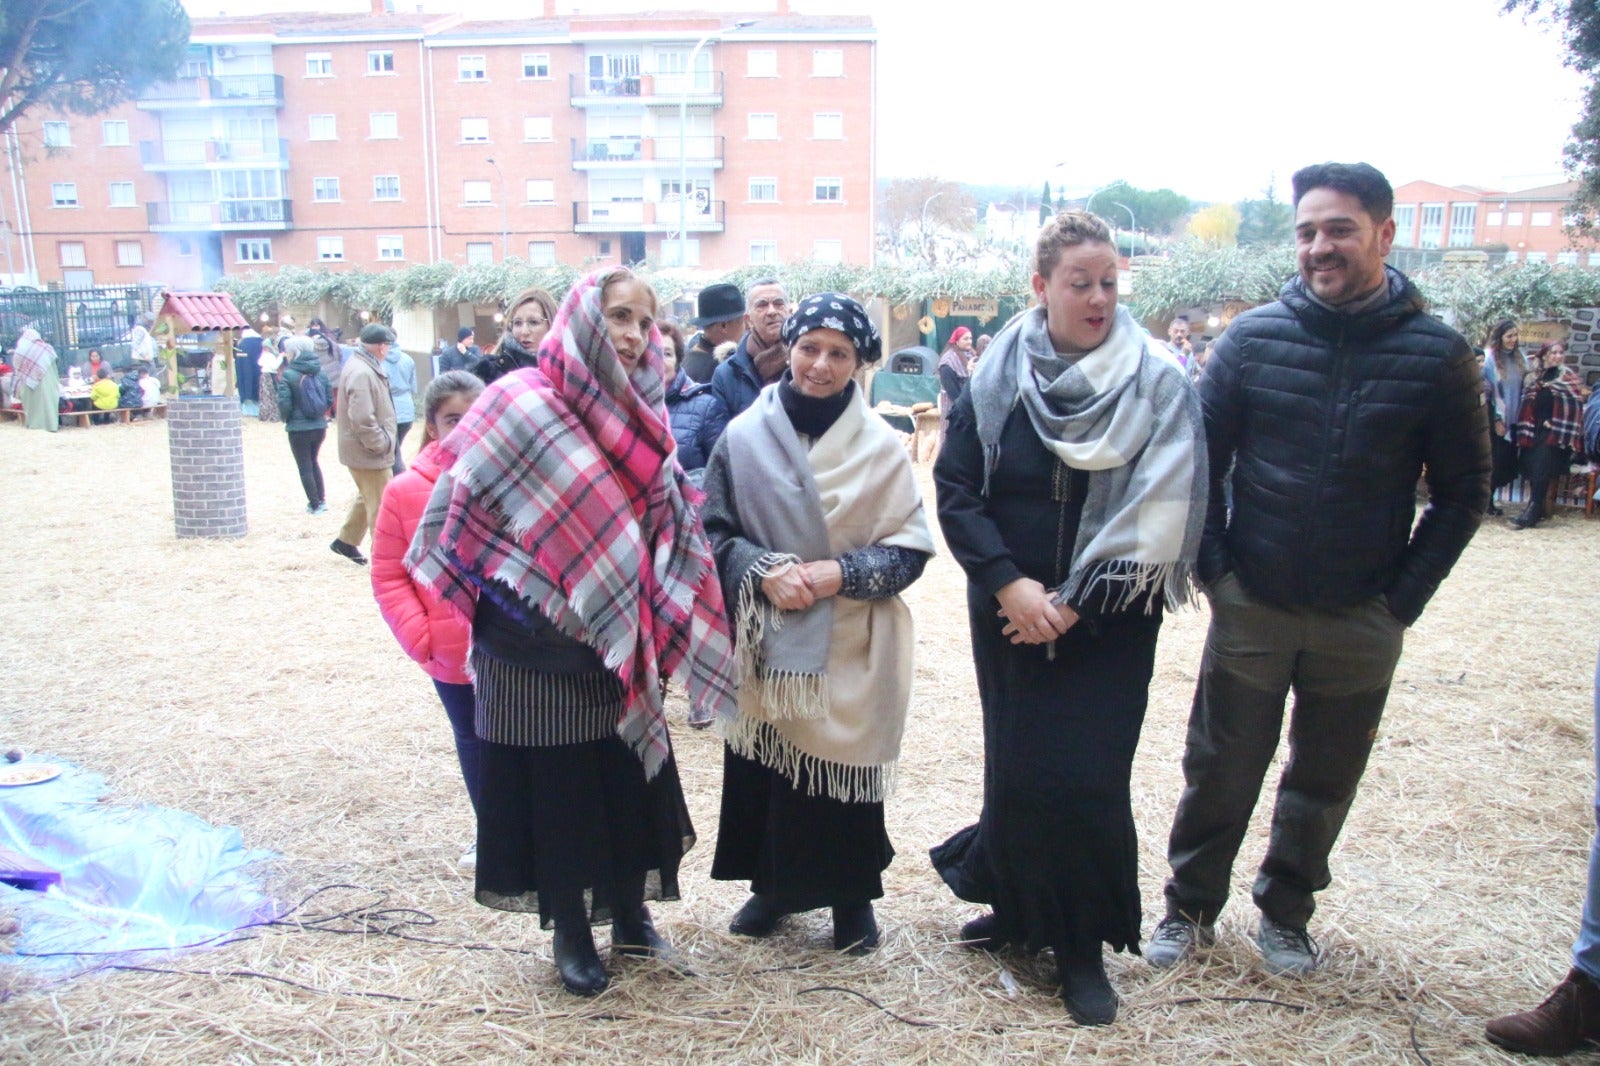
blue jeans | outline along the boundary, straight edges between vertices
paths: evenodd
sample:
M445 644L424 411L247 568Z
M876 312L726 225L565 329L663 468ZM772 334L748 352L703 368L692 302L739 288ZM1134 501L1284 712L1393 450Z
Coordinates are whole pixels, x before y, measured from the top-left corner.
M470 684L456 684L434 680L434 685L447 714L453 733L458 760L470 801L476 814L480 800L481 778L481 764L480 743L474 729L474 687Z
M1580 931L1573 948L1573 967L1600 982L1600 835L1591 840L1587 888ZM1595 700L1596 753L1597 775L1600 775L1600 662L1597 662ZM1597 827L1600 827L1600 793L1596 793L1595 808Z

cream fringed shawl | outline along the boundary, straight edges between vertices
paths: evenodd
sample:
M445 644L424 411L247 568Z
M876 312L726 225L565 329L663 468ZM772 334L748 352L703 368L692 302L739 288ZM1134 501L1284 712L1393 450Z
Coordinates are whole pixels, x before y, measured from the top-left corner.
M914 636L910 612L898 596L869 601L833 596L799 612L779 612L759 592L760 579L784 563L838 558L843 553L873 545L897 546L931 554L934 550L923 504L903 446L883 420L868 410L858 391L834 424L807 449L783 409L777 388L770 388L727 430L729 471L738 523L744 538L769 551L742 579L733 608L741 676L737 714L719 721L719 731L735 753L765 764L796 784L846 802L883 802L891 788L910 697Z

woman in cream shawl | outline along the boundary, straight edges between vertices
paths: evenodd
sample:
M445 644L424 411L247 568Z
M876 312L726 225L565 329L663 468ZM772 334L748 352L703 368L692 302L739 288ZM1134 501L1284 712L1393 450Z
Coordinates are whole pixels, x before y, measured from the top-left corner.
M891 786L910 693L913 641L910 613L897 595L918 577L934 546L905 450L894 433L867 408L851 374L882 354L877 332L859 303L839 293L823 293L801 302L783 328L790 368L722 435L706 467L704 519L734 623L741 677L737 714L717 723L726 745L721 818L712 878L751 882L752 896L729 924L735 935L766 936L789 914L831 906L836 948L860 954L877 946L879 936L871 902L882 895L881 875L894 855L884 827L883 803Z

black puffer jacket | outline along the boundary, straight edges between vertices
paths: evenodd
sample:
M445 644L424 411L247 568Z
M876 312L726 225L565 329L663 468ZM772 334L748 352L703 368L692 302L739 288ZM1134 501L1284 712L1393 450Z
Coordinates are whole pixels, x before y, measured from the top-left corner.
M1297 277L1284 286L1279 301L1237 317L1217 343L1200 384L1213 480L1199 573L1208 584L1232 569L1252 595L1276 605L1339 608L1383 594L1392 613L1407 626L1415 621L1474 533L1489 500L1490 445L1472 350L1458 333L1424 312L1422 296L1404 276L1390 268L1388 302L1368 312L1342 316L1311 301ZM1417 481L1425 468L1430 502L1413 530ZM1232 516L1226 515L1220 481L1235 461Z

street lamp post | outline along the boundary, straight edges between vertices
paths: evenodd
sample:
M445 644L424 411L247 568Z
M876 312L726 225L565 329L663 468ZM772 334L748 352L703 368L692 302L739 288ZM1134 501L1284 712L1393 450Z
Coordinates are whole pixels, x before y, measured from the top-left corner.
M1133 210L1122 203L1113 201L1113 205L1121 208L1128 213L1130 220L1130 258L1133 253L1133 237L1136 231L1136 221Z
M689 92L693 83L695 59L704 46L719 35L720 31L706 35L699 40L689 54L683 75L684 79L679 104L679 141L680 175L678 194L679 199L678 254L680 267L686 266L687 168L686 138L687 128L687 104ZM735 21L734 29L744 29L759 21L754 19Z
M489 157L486 161L494 168L499 179L500 189L500 197L502 212L502 263L508 258L508 209L505 180L502 170L493 157Z
M928 266L933 267L932 259L928 254L928 247L929 243L927 227L927 215L928 209L932 202L942 196L944 192L940 191L935 193L926 199L921 212L920 223L922 249L924 258L929 259Z

